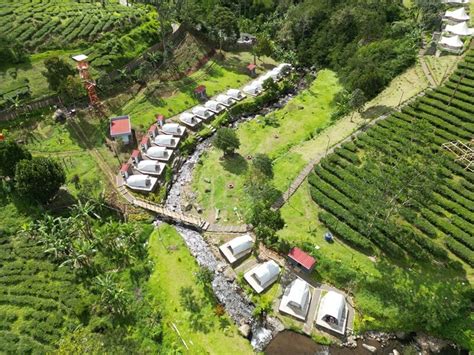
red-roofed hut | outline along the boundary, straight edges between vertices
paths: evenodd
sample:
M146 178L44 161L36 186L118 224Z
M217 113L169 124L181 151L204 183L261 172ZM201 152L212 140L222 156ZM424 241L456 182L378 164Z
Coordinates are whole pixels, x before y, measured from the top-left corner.
M288 255L289 261L293 265L302 267L305 271L310 272L314 269L314 267L316 264L316 260L310 255L299 248L297 247L293 247L290 251Z

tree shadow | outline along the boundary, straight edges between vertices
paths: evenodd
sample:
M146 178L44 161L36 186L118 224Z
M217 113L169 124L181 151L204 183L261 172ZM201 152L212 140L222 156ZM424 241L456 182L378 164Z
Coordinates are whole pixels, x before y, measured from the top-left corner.
M235 175L241 175L245 173L247 171L248 167L248 163L246 159L238 153L235 153L231 155L223 158L221 162L222 167L227 171Z
M370 107L363 112L361 113L361 117L365 119L373 119L385 114L390 113L393 109L390 107L383 105L378 105Z

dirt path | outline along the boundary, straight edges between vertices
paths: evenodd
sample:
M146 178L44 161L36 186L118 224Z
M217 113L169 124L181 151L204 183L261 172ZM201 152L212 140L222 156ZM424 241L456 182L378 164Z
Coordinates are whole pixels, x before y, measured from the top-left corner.
M431 87L436 87L438 86L433 76L429 67L426 63L422 54L421 49L418 56L421 66L421 67Z

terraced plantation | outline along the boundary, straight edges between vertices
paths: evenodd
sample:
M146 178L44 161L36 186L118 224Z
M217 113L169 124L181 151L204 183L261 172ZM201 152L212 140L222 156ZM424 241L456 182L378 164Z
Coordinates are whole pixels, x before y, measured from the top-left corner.
M396 258L411 258L421 261L452 263L452 254L472 267L474 263L474 175L460 163L455 161L456 156L442 147L445 142L469 142L474 132L474 51L471 50L449 81L442 87L429 91L425 95L358 136L353 142L347 143L323 160L309 178L311 194L315 202L326 211L319 213L320 220L339 237L346 242L368 253L383 253Z
M68 47L80 40L95 42L108 32L116 30L122 31L133 26L139 25L145 19L145 10L140 7L126 7L115 3L107 4L105 9L99 2L86 2L62 1L54 0L35 2L22 0L13 2L1 2L0 7L0 33L5 33L10 37L21 42L27 49L36 50L50 46L55 47L63 46Z
M1 350L5 353L45 353L54 349L54 345L60 338L61 330L65 325L65 316L69 315L69 323L76 317L71 317L72 309L80 313L82 303L73 280L74 276L68 268L60 268L47 260L42 246L36 245L8 236L1 236L0 241L1 248L0 257L0 328Z

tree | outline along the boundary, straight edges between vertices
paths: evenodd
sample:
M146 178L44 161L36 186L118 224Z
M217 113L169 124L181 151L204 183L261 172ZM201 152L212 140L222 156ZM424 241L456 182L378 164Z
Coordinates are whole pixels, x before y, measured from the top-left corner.
M10 39L3 35L0 35L0 63L5 64L17 64L23 62L25 62L27 57L23 47L15 40Z
M362 112L365 106L367 99L363 91L362 90L357 88L352 93L348 102L348 104L352 110L357 112L360 113ZM350 121L352 122L353 118L354 112L353 112Z
M31 154L23 147L19 145L13 141L4 141L0 143L0 175L11 177L15 176L15 170L18 163L22 160L31 160Z
M130 298L123 288L120 287L114 280L111 273L108 273L103 276L97 276L95 280L95 284L100 294L100 300L98 306L104 310L104 311L109 312L114 315L125 316L128 312L128 306L130 303Z
M219 51L222 52L222 46L224 40L236 40L239 36L239 29L238 25L237 18L232 12L232 11L225 7L219 5L214 7L214 11L210 12L208 21L210 26L210 30L213 35L219 40Z
M274 44L266 34L259 34L258 36L257 34L256 44L253 46L252 51L254 55L254 64L256 64L256 58L260 59L261 56L271 56L274 52Z
M273 178L273 170L272 161L268 156L264 154L259 153L257 154L256 154L252 162L254 169L261 173L268 178Z
M65 95L68 99L78 99L84 97L86 93L84 86L81 80L78 76L69 75L64 82L61 83L58 89L58 92Z
M67 62L63 59L58 57L52 57L45 60L44 63L46 70L41 73L45 76L48 82L50 89L57 91L60 89L61 85L65 83L68 77L76 74L76 72L72 66Z
M60 164L50 158L40 157L36 157L29 160L23 160L18 163L16 167L15 178L16 183L15 186L18 192L25 197L42 203L46 203L54 197L66 180L66 176L64 170Z
M226 156L233 154L235 150L239 148L240 144L240 141L235 132L235 131L230 128L224 127L218 130L215 137L213 141L213 145L217 148L223 151L225 157Z

